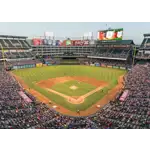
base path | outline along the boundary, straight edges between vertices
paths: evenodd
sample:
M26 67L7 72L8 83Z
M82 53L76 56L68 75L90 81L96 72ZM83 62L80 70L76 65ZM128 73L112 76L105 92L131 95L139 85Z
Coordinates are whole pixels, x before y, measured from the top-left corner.
M118 78L118 85L108 92L108 94L101 99L95 104L90 107L86 110L84 111L80 111L80 114L76 112L73 112L53 102L49 99L37 91L33 90L35 89L30 89L21 78L12 73L9 73L14 76L16 80L20 83L22 87L32 94L34 96L41 102L45 103L51 108L53 108L54 105L58 106L55 110L63 114L71 116L87 116L91 115L95 113L102 107L108 103L111 101L109 100L114 100L115 97L118 92L123 88L123 84L122 84L124 80L123 81L123 76L120 76L119 80ZM97 105L100 105L100 108L97 108Z
M99 87L89 92L84 95L80 96L81 97L76 98L69 96L68 96L64 94L51 89L45 89L50 92L58 95L65 98L67 101L73 104L80 104L84 102L85 98L91 95L100 90L104 88L105 87Z

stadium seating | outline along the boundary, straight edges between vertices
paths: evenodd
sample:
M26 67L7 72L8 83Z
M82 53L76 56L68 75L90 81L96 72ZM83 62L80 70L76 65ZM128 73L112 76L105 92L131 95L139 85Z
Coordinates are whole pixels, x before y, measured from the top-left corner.
M150 129L150 79L149 81L150 73L150 64L138 64L133 67L124 78L124 89L117 96L115 101L111 101L106 105L94 114L90 116L84 117L74 117L63 115L48 107L47 105L37 101L35 97L23 89L16 80L12 77L10 73L2 69L3 65L1 62L0 67L0 89L0 129L12 129L16 128L23 129L21 128L29 129L29 128L33 129L37 128L41 129L81 129L86 129L90 128L95 129L141 129ZM1 50L0 53L0 59L5 58L7 61L7 66L24 65L42 63L40 62L47 63L46 62L51 64L55 63L59 64L63 61L62 57L76 57L80 64L88 65L97 63L102 64L105 66L117 66L127 68L131 68L131 63L128 63L128 59L132 57L133 49L130 47L124 47L110 48L91 46L75 47L71 47L35 46L30 47L30 45L25 38L17 37L6 36L0 39ZM145 59L150 59L150 55L144 51L137 53L136 58ZM120 101L120 97L125 90L129 91L128 97L124 101ZM26 102L23 98L19 93L20 91L24 93L32 102ZM150 43L149 40L144 39L141 45L144 47L146 42ZM41 59L32 59L37 56L42 57Z
M9 129L20 128L18 129L27 128L32 128L30 129L39 128L43 128L60 129L69 128L73 129L80 128L91 128L95 129L99 128L104 129L122 129L126 128L131 129L150 129L150 91L149 93L150 82L149 78L150 74L150 64L145 65L136 65L128 74L125 79L125 89L129 89L129 94L124 102L120 101L118 97L115 102L111 102L95 114L91 116L85 117L75 117L65 116L54 111L54 110L50 109L44 104L36 101L34 97L22 89L17 82L8 72L4 71L0 71L0 128L5 128ZM25 101L17 92L22 91L33 101L29 103Z
M90 54L90 56L91 56L95 57L93 56L98 57L98 56L101 57L116 58L125 58L129 57L129 52L132 50L128 49L96 49L95 51Z

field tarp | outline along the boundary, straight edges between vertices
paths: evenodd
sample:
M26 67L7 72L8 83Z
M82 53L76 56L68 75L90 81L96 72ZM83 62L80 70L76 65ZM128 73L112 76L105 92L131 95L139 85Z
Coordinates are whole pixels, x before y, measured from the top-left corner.
M24 101L29 103L33 101L22 91L20 91L18 92L20 96L24 99Z
M121 101L125 101L126 97L127 98L129 91L127 90L125 90L119 100Z

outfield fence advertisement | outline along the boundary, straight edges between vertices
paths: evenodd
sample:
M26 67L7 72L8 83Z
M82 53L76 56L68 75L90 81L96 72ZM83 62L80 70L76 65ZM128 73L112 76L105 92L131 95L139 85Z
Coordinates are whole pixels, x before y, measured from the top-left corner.
M35 64L26 64L24 65L19 65L15 66L17 65L13 66L12 70L13 69L20 69L31 68L35 68Z
M112 29L100 31L98 31L98 35L97 36L98 40L122 40L123 36L123 28L119 28L121 29Z
M42 63L38 63L37 62L36 67L42 67Z
M113 68L117 69L121 67L117 66L113 66L112 68Z
M97 67L104 67L118 69L127 70L131 70L131 69L127 67L115 66L106 65L106 64L95 63L94 65ZM92 64L92 66L93 66L93 65Z
M107 66L108 68L112 68L112 66Z
M120 69L125 70L127 68L123 67L120 67Z
M101 64L102 67L106 67L106 65L105 64Z

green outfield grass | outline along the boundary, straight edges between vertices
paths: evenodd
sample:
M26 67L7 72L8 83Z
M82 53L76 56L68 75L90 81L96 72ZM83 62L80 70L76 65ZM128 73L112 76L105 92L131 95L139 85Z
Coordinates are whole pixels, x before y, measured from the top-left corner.
M37 68L26 69L22 69L13 71L13 73L14 73L22 78L29 87L34 89L38 91L42 94L49 98L56 103L72 111L76 111L77 109L84 110L85 110L98 101L105 95L106 95L109 90L116 86L117 82L119 76L123 75L127 72L124 70L108 68L94 67L88 66L72 65L74 66L68 65L62 65L60 66L53 66ZM96 80L106 81L109 85L103 89L103 92L99 91L86 98L86 99L84 103L77 105L68 103L64 98L53 93L51 93L44 89L36 85L35 83L40 81L42 80L46 80L50 78L60 77L64 77L62 76L81 76L93 78L98 79ZM61 83L59 86L59 84L52 87L58 90L62 90L63 90L64 93L64 87L61 89ZM86 84L87 89L86 90L91 90L88 88L93 88L93 86L92 85L88 86ZM65 83L67 87L68 87L71 82ZM81 88L85 86L85 84L80 86L82 87ZM69 89L67 88L66 88L65 93L67 90ZM83 90L83 93L85 90L81 89Z
M64 83L60 83L56 84L50 88L52 89L59 92L69 96L80 96L85 94L95 89L96 87L90 84L83 82L79 82L75 80L71 80L73 81L68 81ZM74 90L70 88L72 86L76 86L78 88Z

